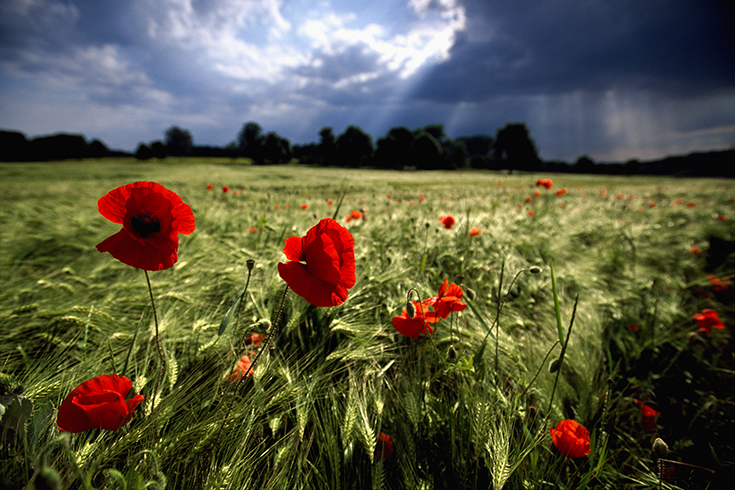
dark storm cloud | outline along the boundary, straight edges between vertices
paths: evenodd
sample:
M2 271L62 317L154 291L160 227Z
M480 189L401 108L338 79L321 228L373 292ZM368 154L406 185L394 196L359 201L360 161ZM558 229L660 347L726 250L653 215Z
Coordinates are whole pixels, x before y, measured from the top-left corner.
M467 3L468 29L460 35L451 52L451 59L435 68L415 96L435 100L481 100L501 94L505 95L562 93L581 89L595 91L624 88L634 88L682 94L692 94L732 87L735 83L735 40L732 21L732 10L719 2L584 1L548 0L525 2L493 0Z

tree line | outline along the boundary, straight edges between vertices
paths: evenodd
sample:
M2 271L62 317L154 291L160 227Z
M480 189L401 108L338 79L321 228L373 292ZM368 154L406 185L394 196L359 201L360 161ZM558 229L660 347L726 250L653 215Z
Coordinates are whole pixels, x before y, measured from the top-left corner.
M574 163L542 160L528 128L523 122L511 122L498 129L494 135L480 134L452 139L446 135L443 124L432 124L411 130L403 126L392 128L375 142L370 134L355 125L350 125L339 135L330 127L324 127L318 131L318 141L301 145L292 145L289 140L272 131L266 133L257 122L245 122L234 140L223 147L195 146L190 131L173 125L164 132L164 139L139 144L133 155L140 161L186 156L240 158L248 158L256 165L273 165L291 163L319 166L348 167L368 167L384 169L448 170L466 168L493 170L617 174L695 175L735 177L735 150L701 152L643 162L635 159L622 163L597 163L587 156L581 156ZM93 158L130 155L125 152L111 150L99 140L87 142L83 135L62 133L28 139L21 132L0 130L0 161L36 161Z

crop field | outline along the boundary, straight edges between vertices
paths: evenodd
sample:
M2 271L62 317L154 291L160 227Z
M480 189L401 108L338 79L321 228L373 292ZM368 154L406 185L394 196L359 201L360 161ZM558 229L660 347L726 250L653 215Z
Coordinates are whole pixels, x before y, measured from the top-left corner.
M735 182L729 180L559 174L492 173L487 171L411 172L251 165L241 162L186 159L141 163L132 158L0 165L0 489L442 489L727 488L735 475L735 352L732 336L735 302ZM97 201L113 189L138 181L156 182L180 196L195 215L196 230L179 236L178 261L164 270L143 271L95 248L122 228L99 213ZM333 218L354 240L355 280L342 304L315 307L280 276L278 266L294 259L283 253L287 238L304 236L324 218ZM111 431L97 426L70 430L60 408L74 388L95 377L116 374L133 382L122 394L131 413ZM426 324L433 312L421 305L452 290L449 314ZM423 331L407 337L393 326L416 316ZM562 421L574 421L584 429L568 435Z

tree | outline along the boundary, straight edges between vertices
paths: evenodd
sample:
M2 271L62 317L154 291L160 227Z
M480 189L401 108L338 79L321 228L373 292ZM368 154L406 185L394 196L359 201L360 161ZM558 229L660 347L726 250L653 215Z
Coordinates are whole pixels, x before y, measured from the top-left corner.
M579 173L590 173L594 172L595 168L595 163L589 156L586 155L579 157L576 161L574 165L574 172Z
M227 157L231 159L233 164L240 153L240 149L238 145L235 141L232 141L226 145L224 149Z
M372 137L357 126L351 125L337 138L337 154L340 164L356 167L364 166L368 164L372 157L374 152Z
M16 131L0 131L0 161L19 161L28 159L28 153L29 143L24 134Z
M528 129L524 123L510 123L497 131L495 145L495 156L497 161L504 162L507 168L523 170L540 170L541 164L535 144L529 135Z
M262 128L258 123L250 121L244 124L238 136L238 144L243 156L250 158L254 161L259 162L261 159L262 148L264 143L264 137L262 134Z
M135 158L139 160L147 160L152 158L153 154L151 148L147 144L140 142L135 152Z
M93 158L101 158L108 155L109 151L108 147L101 141L95 138L88 146L88 155Z
M331 127L324 127L319 131L320 141L316 149L316 158L319 164L327 166L333 166L337 164L337 147L336 138Z
M414 140L414 134L405 127L393 127L384 138L377 139L377 149L375 155L375 162L378 167L388 169L399 169L413 164L412 151L412 147Z
M167 154L167 147L162 142L157 140L151 143L150 148L153 157L160 159L166 158Z
M292 156L290 142L286 139L278 135L274 132L270 132L266 135L262 149L262 162L258 162L261 163L274 164L287 163L290 161Z
M412 152L416 168L427 170L435 170L444 168L444 159L442 146L433 135L425 131L421 131L414 140L412 147Z
M457 138L457 141L463 141L465 145L469 157L478 156L487 156L493 147L494 141L493 137L489 135L480 134L476 135Z
M173 156L184 156L190 154L193 146L193 139L189 131L176 126L172 126L165 131L165 144L167 151L167 153Z

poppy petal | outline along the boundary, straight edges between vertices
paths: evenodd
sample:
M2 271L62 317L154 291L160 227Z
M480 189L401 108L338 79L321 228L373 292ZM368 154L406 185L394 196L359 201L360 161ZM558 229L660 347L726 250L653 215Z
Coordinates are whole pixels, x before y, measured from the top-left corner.
M162 250L154 246L149 242L142 243L133 238L124 228L117 233L109 237L95 247L101 252L108 252L116 259L126 264L140 269L153 271L166 269L172 267L177 260L177 253L176 248L171 247L167 250Z
M285 238L285 244L283 252L288 260L291 261L301 262L306 260L304 249L303 237L294 237Z
M126 206L130 193L126 185L114 189L110 191L98 200L98 210L105 218L114 223L122 224L126 213Z
M291 262L278 264L278 271L280 276L296 294L302 297L310 303L316 306L323 307L328 307L340 305L348 298L348 290L341 285L329 283L313 276L309 272L306 265L293 261Z
M313 239L306 250L306 262L309 273L316 277L329 283L338 284L340 281L340 258L335 243L328 234L320 234Z
M120 393L113 391L104 391L104 392L88 394L82 394L73 398L72 403L84 411L90 422L93 427L113 431L119 429L123 424L128 414L127 405L124 399Z

